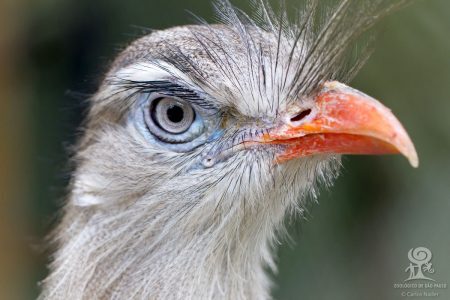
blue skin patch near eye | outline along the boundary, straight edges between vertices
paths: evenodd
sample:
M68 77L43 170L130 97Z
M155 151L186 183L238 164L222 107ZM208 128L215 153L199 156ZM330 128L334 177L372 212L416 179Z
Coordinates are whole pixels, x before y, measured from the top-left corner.
M208 139L207 142L211 142L216 140L223 136L224 135L224 131L221 129L217 129L217 131L216 129Z

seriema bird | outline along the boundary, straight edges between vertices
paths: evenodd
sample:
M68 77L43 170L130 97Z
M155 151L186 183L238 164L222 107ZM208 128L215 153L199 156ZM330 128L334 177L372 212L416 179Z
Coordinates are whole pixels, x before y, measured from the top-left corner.
M353 77L367 57L352 50L355 41L380 18L406 1L375 0L371 1L344 0L324 11L316 1L307 1L292 22L282 8L276 15L264 1L254 4L254 17L250 17L223 0L216 4L220 22L211 26L201 20L199 25L177 27L151 33L135 41L119 55L106 75L97 93L93 96L83 135L74 153L75 169L63 218L53 236L57 249L50 267L50 274L43 284L42 299L270 299L270 283L264 268L275 269L273 254L277 237L283 233L283 219L288 215L301 213L309 194L314 194L318 182L329 184L338 174L341 154L404 154L413 166L418 166L418 158L411 140L392 112L376 100L344 84Z

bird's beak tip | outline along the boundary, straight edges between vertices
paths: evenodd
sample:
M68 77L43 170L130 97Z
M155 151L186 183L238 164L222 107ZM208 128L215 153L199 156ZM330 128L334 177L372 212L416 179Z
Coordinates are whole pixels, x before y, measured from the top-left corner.
M284 161L299 157L323 153L348 154L402 154L408 159L412 167L417 168L419 164L418 156L414 146L406 131L398 120L389 109L379 102L366 94L335 81L325 83L315 98L313 111L314 115L299 121L289 122L269 132L265 138L266 142L285 145L277 160Z
M412 167L414 168L418 168L420 163L418 155L414 147L414 145L413 144L409 151L401 153L407 158L407 159Z

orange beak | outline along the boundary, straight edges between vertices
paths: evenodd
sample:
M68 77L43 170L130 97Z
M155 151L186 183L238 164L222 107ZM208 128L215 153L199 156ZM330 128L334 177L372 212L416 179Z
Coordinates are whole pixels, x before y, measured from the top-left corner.
M277 155L277 162L282 162L300 157L323 153L348 154L401 154L405 156L413 167L418 167L419 162L417 154L413 144L404 128L391 111L376 100L339 82L327 82L317 96L312 107L298 114L299 108L286 117L284 124L269 131L263 138L264 143L284 145L282 152Z

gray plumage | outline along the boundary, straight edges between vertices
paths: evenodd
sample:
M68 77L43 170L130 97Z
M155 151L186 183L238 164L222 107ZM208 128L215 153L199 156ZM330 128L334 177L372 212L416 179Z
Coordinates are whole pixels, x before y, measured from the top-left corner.
M357 39L381 17L404 1L361 1L343 0L333 9L319 10L317 1L307 1L294 22L289 22L284 9L276 15L266 3L255 2L255 16L251 18L224 1L216 3L220 24L210 25L205 23L156 31L134 42L116 58L98 91L92 98L90 111L84 126L84 134L76 148L73 160L75 169L63 218L53 236L57 248L50 267L50 275L44 281L41 299L269 299L271 285L264 268L276 270L273 253L283 233L283 221L287 215L300 215L308 196L316 197L316 182L330 184L337 175L340 164L340 155L326 154L295 159L284 164L272 164L277 148L254 148L226 151L268 131L293 102L307 103L325 81L334 80L348 82L366 59L365 55L355 58L352 46ZM169 83L177 83L176 93L183 93L205 112L208 128L190 147L178 144L164 145L146 133L139 111L149 94L161 92L161 85L173 89ZM220 135L213 140L209 135L220 127Z

